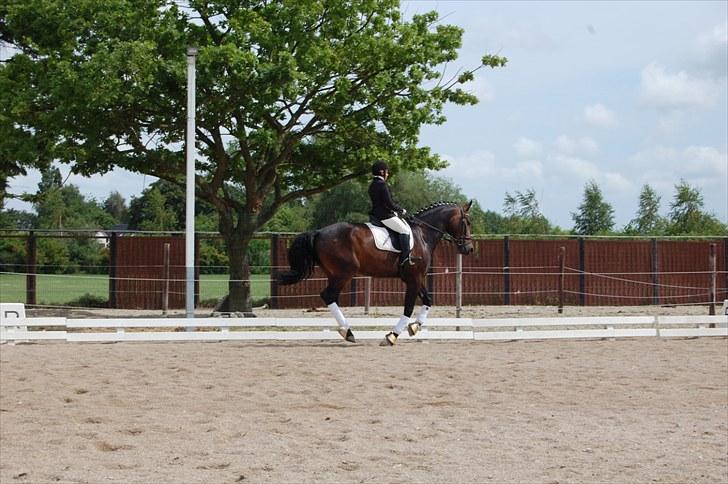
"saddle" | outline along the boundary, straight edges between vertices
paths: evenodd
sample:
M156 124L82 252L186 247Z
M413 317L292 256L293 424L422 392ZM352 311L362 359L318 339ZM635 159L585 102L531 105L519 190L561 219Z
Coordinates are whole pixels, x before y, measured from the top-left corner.
M366 225L372 233L377 249L387 251L399 253L401 250L398 234L394 231L385 226L375 219L370 219L370 222L366 223ZM414 246L414 237L410 236L410 251Z

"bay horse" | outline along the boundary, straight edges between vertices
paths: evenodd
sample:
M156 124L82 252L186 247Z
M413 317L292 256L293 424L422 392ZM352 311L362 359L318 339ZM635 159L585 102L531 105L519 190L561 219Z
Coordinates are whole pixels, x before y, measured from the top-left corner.
M327 274L328 286L319 294L333 314L339 326L338 332L346 341L355 342L353 333L338 305L338 297L343 288L356 275L391 278L397 277L403 280L406 286L403 315L381 344L391 346L406 327L410 335L414 336L425 323L432 301L426 286L426 277L432 258L432 254L440 240L444 238L455 243L461 255L473 253L469 213L471 201L463 205L452 202L438 202L420 210L407 218L412 230L414 245L411 254L415 265L398 265L398 253L377 249L372 233L365 223L336 223L317 230L301 233L293 241L288 251L290 270L278 274L278 282L283 285L294 284L310 276L316 264ZM418 295L423 305L414 322L409 323Z

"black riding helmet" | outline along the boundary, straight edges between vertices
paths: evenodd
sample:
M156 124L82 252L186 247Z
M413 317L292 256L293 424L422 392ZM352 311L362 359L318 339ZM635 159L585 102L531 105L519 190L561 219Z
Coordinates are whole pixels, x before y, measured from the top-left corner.
M384 171L389 171L389 167L388 164L382 161L377 161L379 162L375 162L372 166L372 174L376 176L382 176Z

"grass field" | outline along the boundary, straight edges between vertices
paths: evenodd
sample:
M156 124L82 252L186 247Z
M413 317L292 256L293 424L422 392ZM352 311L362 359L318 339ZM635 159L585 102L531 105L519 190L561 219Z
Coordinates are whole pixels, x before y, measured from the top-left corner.
M62 305L78 299L87 294L103 299L108 299L109 293L109 278L105 275L53 275L37 274L36 279L37 303L43 305ZM25 275L7 274L0 274L0 302L26 302L26 279ZM227 292L228 275L201 275L200 282L200 301L216 298L222 298ZM266 273L262 275L252 275L252 299L257 300L270 297L270 288L269 277Z

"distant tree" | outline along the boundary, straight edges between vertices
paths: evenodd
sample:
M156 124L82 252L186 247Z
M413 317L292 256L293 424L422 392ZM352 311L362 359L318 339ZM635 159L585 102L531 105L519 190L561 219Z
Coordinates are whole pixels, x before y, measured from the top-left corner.
M428 206L435 202L442 201L465 202L470 199L448 178L437 176L433 173L402 171L393 175L391 186L395 201L408 210L410 215L417 210ZM369 219L370 201L367 191L369 179L366 183L353 181L314 197L312 202L313 210L311 228L319 228L329 224L341 221L356 222L365 222ZM489 233L487 217L476 200L470 210L473 233Z
M681 180L679 184L675 185L675 193L674 198L670 205L668 232L671 235L728 235L728 227L719 221L715 215L705 212L703 208L704 204L703 195L697 187L690 186L685 180Z
M333 188L317 197L313 203L312 220L312 228L320 228L338 222L346 222L359 223L368 221L369 199L367 192L367 186L357 181L350 181Z
M128 222L129 228L141 230L143 225L148 228L143 230L176 230L180 231L185 229L186 206L185 197L185 191L179 186L161 179L154 182L144 189L140 195L131 199L129 206ZM159 194L163 197L165 209L174 214L175 226L162 228L154 226L154 218L148 208L150 196L158 197ZM217 215L210 205L202 200L198 199L195 202L195 212L196 220L201 220L202 225L196 224L196 230L201 231L205 230L216 231L218 227ZM210 218L209 223L202 220ZM171 216L166 219L171 221ZM155 190L156 194L152 195Z
M473 224L473 233L488 234L505 234L509 233L507 220L508 219L501 214L492 210L487 210L479 217L478 224L479 230L476 231L475 220ZM474 218L472 214L470 218Z
M26 273L26 246L24 238L4 237L0 234L0 271L15 272ZM36 218L34 214L24 211L20 211L12 209L6 210L0 209L0 229L9 230L27 230L33 228Z
M541 212L536 194L535 189L531 188L523 192L517 191L512 195L508 192L505 194L503 207L505 216L503 229L504 233L521 234L548 234L551 230L551 224Z
M13 230L29 230L36 226L36 221L37 217L32 213L25 211L21 211L13 209L6 210L0 210L0 229Z
M70 184L64 185L59 169L54 166L42 172L41 179L36 193L28 197L37 213L36 228L47 229L89 229L110 228L114 223L112 216L105 211L101 205L92 199L86 199L80 192L77 186Z
M93 232L99 229L111 228L116 221L99 203L92 199L86 199L76 185L64 184L59 169L52 166L42 172L37 192L25 198L31 201L37 214L33 228L42 229L88 229ZM57 273L90 272L103 272L108 256L104 248L93 239L61 239L44 237L38 241L38 262L41 272Z
M659 235L664 234L667 228L667 222L665 218L659 215L659 211L661 198L650 185L646 184L642 187L639 199L639 206L635 218L630 221L625 228L624 232L629 235Z
M105 211L111 215L117 223L121 224L124 223L128 223L129 217L129 210L127 206L126 201L122 195L117 191L113 191L106 199L103 204Z
M614 210L610 204L604 201L602 191L594 180L590 180L585 187L582 203L578 206L578 212L572 212L571 215L575 223L574 228L575 233L581 235L590 235L607 234L613 229L614 223Z
M177 215L171 208L167 206L167 199L157 187L153 187L145 196L145 202L141 209L141 213L142 219L139 226L140 230L157 231L169 231L179 229Z

